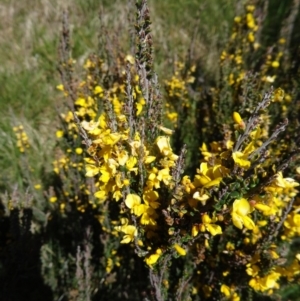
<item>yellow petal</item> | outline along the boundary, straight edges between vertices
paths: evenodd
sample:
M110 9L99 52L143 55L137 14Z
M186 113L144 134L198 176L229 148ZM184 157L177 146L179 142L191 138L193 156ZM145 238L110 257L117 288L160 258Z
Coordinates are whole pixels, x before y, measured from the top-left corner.
M265 212L271 210L271 207L268 206L264 204L258 203L254 205L254 207L259 210Z
M226 297L230 297L231 294L230 289L228 286L223 284L221 287L220 291L221 289L221 291Z
M145 164L149 164L153 162L156 158L155 156L147 156L144 161Z
M238 215L243 216L244 216L251 212L250 211L251 208L249 202L244 198L240 198L242 199L236 199L233 204L233 212L237 213Z
M204 193L205 194L201 194L199 193L201 192L197 191L193 194L193 198L200 201L201 202L203 206L205 206L207 201L209 198L209 196L208 195Z
M158 253L154 254L153 254L149 256L149 257L145 259L146 264L149 266L154 265L158 260L160 256L160 254L156 254Z
M99 172L99 168L94 165L87 164L86 167L86 177L92 177L98 174Z
M103 88L100 86L96 86L94 89L94 94L97 94L95 95L102 93L103 92Z
M222 234L222 229L219 225L211 224L207 224L206 227L208 232L209 232L214 236L220 234Z
M181 247L177 244L175 244L174 247L176 251L177 251L179 255L184 256L186 255L186 250Z
M210 182L211 180L208 176L204 175L195 175L194 181L194 185L197 187L201 187L206 184Z
M159 136L156 141L156 143L159 148L160 152L165 156L167 156L171 154L172 152L171 145L170 147L169 137L161 136Z
M234 112L233 115L233 119L235 123L239 125L239 123L240 125L243 121L239 113L238 112Z
M135 205L133 208L133 213L138 216L140 216L147 211L147 206L144 204L138 204L140 205Z
M207 224L211 223L211 219L208 214L203 214L202 217L202 222L203 224Z
M135 206L139 205L141 203L141 199L140 196L139 196L135 194L128 194L125 200L125 203L127 207L131 209L132 208Z
M64 134L65 133L61 130L58 130L56 133L56 137L58 138L62 138Z
M104 191L98 190L100 191L97 191L94 195L95 197L101 200L106 200L107 196L107 193Z
M152 202L156 201L159 197L159 195L157 191L151 190L151 191L149 190L147 191L143 194L143 200L147 202Z
M242 219L244 224L247 229L252 230L255 228L255 224L251 218L247 216L243 216Z
M220 176L219 178L217 178L209 182L202 187L207 188L214 186L219 185L222 179Z
M234 226L235 226L240 229L244 228L243 227L243 221L241 217L235 213L233 211L232 215L232 219Z
M234 161L238 166L246 169L250 167L251 165L251 163L248 159L247 161L247 156L243 154L244 153L237 151L239 152L233 152L232 157Z
M80 97L81 98L79 98L75 101L75 105L79 105L80 106L85 107L87 104L85 99Z
M198 225L194 225L192 228L192 235L193 237L197 236L199 232L199 228Z

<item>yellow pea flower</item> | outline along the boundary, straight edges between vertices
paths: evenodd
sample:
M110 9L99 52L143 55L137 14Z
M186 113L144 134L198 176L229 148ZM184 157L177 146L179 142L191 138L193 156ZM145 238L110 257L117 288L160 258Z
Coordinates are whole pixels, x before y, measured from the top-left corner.
M251 207L249 203L245 198L241 198L234 201L233 205L233 209L231 214L233 223L237 228L242 229L244 225L246 228L250 230L254 229L255 225L253 221L250 217L246 216L251 212Z
M182 256L185 256L186 254L186 250L182 248L182 247L177 244L175 244L174 247L178 254Z

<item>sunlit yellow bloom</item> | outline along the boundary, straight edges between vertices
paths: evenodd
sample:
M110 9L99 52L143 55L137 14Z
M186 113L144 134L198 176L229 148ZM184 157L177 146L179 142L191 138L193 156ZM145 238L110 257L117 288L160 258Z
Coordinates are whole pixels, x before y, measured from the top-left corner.
M245 127L245 124L241 116L238 112L233 112L232 119L233 117L234 122L240 126L241 128L242 126Z
M125 61L126 61L133 65L135 62L135 60L133 56L129 54L127 56L126 54Z
M274 68L278 68L280 65L278 61L273 61L271 64L272 67Z
M159 248L158 248L155 253L156 254L153 254L146 258L145 261L148 266L150 266L154 265L162 254L162 250Z
M77 154L79 155L83 153L83 149L79 147L75 149L76 154Z
M77 105L83 107L87 107L87 103L85 99L81 97L80 96L77 100L76 98L75 105Z
M279 284L277 282L281 276L280 273L272 272L271 273L263 277L256 276L256 277L251 279L249 283L249 284L254 290L263 292L270 289L279 288Z
M253 32L252 32L248 33L248 34L247 38L250 43L253 43L255 41L255 37Z
M117 160L119 165L124 166L128 160L129 157L127 152L124 150L120 152L117 155Z
M232 212L231 214L233 223L237 228L242 229L244 225L246 228L250 230L254 229L255 225L253 221L250 217L246 216L251 212L251 207L249 203L246 199L242 198L234 201L233 206Z
M253 12L255 10L255 6L253 5L247 5L246 8L247 12Z
M202 194L201 192L197 190L193 195L193 198L201 202L203 206L205 206L208 199L209 199L209 195L208 195L203 192Z
M149 164L153 162L154 160L155 162L156 157L154 156L146 156L144 160L145 165L146 164Z
M101 132L102 131L98 128L99 122L89 121L91 122L84 121L82 123L81 121L81 126L90 134L95 135L99 135Z
M285 93L283 89L279 88L275 90L273 95L273 99L271 99L275 102L280 102L284 99Z
M125 200L126 207L127 206L130 210L131 208L133 213L134 212L134 208L140 205L141 204L141 200L140 196L139 196L135 194L128 194Z
M94 94L98 95L99 94L103 94L103 88L101 86L97 85L94 89Z
M165 168L163 169L158 171L157 178L159 181L163 181L165 185L168 185L170 180L172 179L172 175L171 177L169 168Z
M200 169L197 170L198 175L195 175L194 182L195 187L201 187L208 188L212 186L217 186L221 183L222 177L227 175L228 173L228 169L220 165L219 164L212 167L208 167L208 162L204 162L200 164Z
M234 19L234 22L239 23L241 22L242 18L240 16L236 16Z
M61 84L56 86L57 90L64 91L64 85Z
M226 297L229 297L231 295L231 291L229 287L226 285L222 284L220 290Z
M247 13L246 17L247 21L247 25L249 29L253 29L255 26L255 20L252 13Z
M127 160L126 164L126 168L130 171L135 171L137 174L137 168L134 168L134 166L135 166L137 162L137 158L135 157L131 157Z
M62 138L64 136L64 132L62 130L58 130L57 132L56 130L56 137L58 138Z
M34 184L34 188L37 190L40 190L41 189L41 185L40 184L36 184L35 186Z
M174 247L178 254L182 256L185 256L186 254L186 250L182 248L182 247L177 244L175 244Z
M159 126L159 129L164 132L164 133L168 135L172 135L174 131L165 127L161 126Z
M172 150L170 144L169 137L161 136L157 138L156 143L159 148L160 152L165 156L168 156L172 154Z
M94 195L96 198L100 200L101 201L99 202L104 201L107 199L108 195L106 191L98 190L100 191L97 191Z
M247 169L251 166L251 163L248 159L247 161L248 155L244 154L243 152L237 151L232 153L232 157L234 161L239 167Z
M155 202L158 200L159 196L158 192L153 190L148 190L144 192L143 196L143 200L150 206L155 209L159 207L160 205L160 203L159 202Z
M200 229L203 233L206 229L206 231L210 232L210 234L214 236L220 234L222 234L222 229L219 225L213 224L214 221L210 218L208 214L203 214L202 217L202 226L201 224Z
M126 225L121 227L121 231L125 234L121 242L123 244L129 243L133 241L134 241L134 237L138 236L137 235L137 230L135 226L131 225Z
M226 250L231 251L233 251L235 249L235 245L231 242L227 242L226 246Z
M57 201L57 197L55 196L51 196L53 197L50 197L49 201L52 203L55 203Z

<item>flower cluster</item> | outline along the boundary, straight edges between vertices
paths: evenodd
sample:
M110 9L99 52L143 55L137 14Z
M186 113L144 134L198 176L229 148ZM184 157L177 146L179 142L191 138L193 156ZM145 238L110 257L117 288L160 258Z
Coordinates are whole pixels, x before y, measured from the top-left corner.
M29 148L30 148L29 140L27 135L25 131L24 132L24 127L21 125L14 127L13 130L14 131L17 138L17 147L21 153L23 153Z

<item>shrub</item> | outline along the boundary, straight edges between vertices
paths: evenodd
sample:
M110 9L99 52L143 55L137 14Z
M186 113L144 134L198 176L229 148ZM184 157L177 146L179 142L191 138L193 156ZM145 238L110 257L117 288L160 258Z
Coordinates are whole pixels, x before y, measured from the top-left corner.
M175 62L175 73L165 82L165 93L162 93L153 65L153 44L149 9L145 0L136 2L137 13L135 25L135 54L113 53L92 54L84 64L83 78L76 78L74 61L71 56L70 37L66 12L64 13L59 66L62 82L58 87L67 99L66 111L60 115L60 124L56 132L57 142L53 171L46 184L49 216L39 231L45 238L40 242L41 254L41 270L44 281L51 289L55 298L70 300L106 300L110 299L147 300L264 300L277 297L280 288L299 281L299 254L292 249L300 232L299 196L297 188L299 176L299 60L289 56L292 51L283 35L271 49L261 42L263 5L247 3L239 15L235 17L232 34L220 57L218 78L208 78L201 72L203 63L193 58L182 62ZM283 24L281 32L293 38L293 29ZM18 134L22 142L26 135Z

